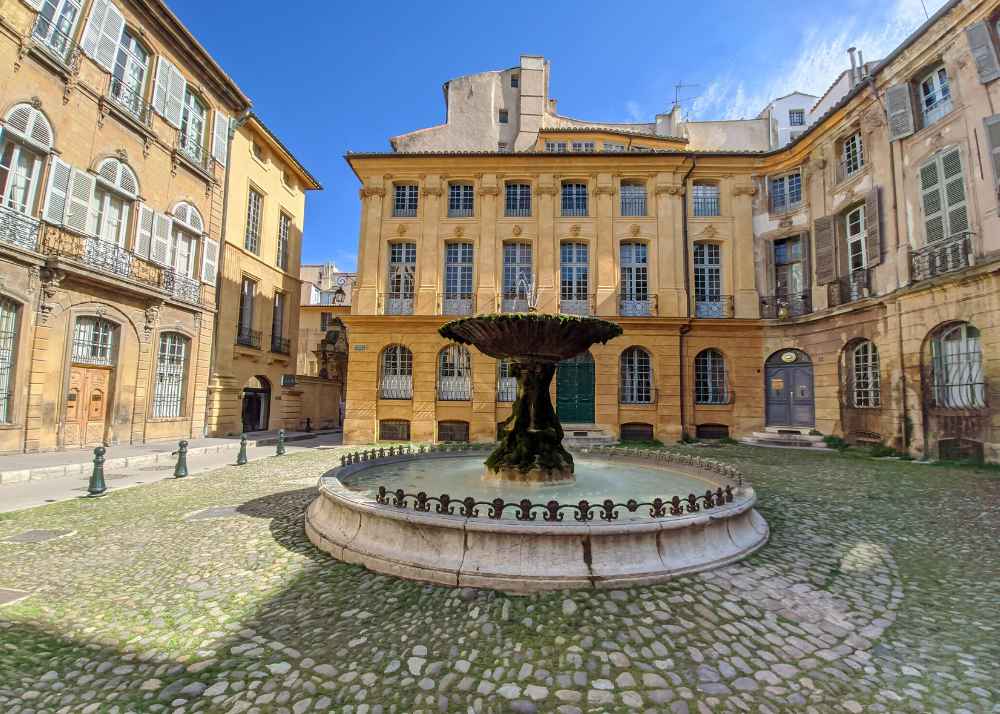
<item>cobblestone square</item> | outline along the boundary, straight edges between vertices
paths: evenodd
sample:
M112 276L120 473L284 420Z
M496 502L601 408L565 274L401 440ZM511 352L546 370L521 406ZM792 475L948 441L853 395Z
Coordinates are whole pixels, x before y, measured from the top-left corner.
M337 562L312 547L303 534L303 511L316 492L308 483L339 462L339 450L304 452L129 489L96 500L80 499L0 516L0 588L28 591L31 595L0 608L0 711L12 714L35 712L555 712L996 712L1000 707L1000 474L994 469L926 465L861 456L724 446L707 455L742 467L759 493L759 509L771 525L771 542L744 562L654 587L513 597L487 591L453 590L397 580ZM35 530L69 530L69 537L19 543L16 535Z

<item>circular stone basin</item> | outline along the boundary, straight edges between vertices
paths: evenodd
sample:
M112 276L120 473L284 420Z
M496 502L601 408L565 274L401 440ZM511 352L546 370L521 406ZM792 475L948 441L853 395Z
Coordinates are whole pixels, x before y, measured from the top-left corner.
M436 452L378 457L373 452L358 462L349 462L321 477L318 496L307 509L305 527L311 542L341 561L361 564L374 571L448 586L489 588L513 592L636 585L657 582L739 560L762 546L768 538L768 525L753 508L756 498L753 489L741 484L729 466L658 452L646 455L612 449L602 454L576 455L577 483L548 485L494 484L482 481L482 456Z

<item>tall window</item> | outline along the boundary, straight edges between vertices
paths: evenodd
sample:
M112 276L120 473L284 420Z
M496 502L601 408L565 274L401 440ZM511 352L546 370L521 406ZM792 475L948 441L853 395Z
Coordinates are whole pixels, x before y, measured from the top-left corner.
M622 181L620 188L620 212L623 217L632 216L645 216L647 212L646 203L646 186L644 182L638 181Z
M952 105L950 92L949 79L944 66L938 66L925 76L919 83L921 108L925 126L932 124L951 111Z
M775 277L775 296L786 297L800 295L804 290L804 282L805 278L803 268L802 242L800 237L797 236L773 241L773 253Z
M861 205L847 213L845 218L850 270L855 271L864 269L867 265L865 206Z
M277 247L276 265L283 270L288 270L289 252L289 247L292 219L286 214L282 212L279 216L278 236Z
M805 113L803 109L791 109L789 112L789 122L790 126L804 126L805 122Z
M513 363L508 359L498 360L497 367L497 377L498 381L497 392L497 402L511 402L515 401L517 393L517 380L514 374L513 367Z
M575 182L564 182L562 185L561 202L561 215L565 217L578 217L587 216L588 212L588 189L586 184Z
M795 209L801 204L801 175L799 171L770 179L770 208L772 212L778 213Z
M963 323L941 329L931 340L932 360L932 395L935 406L943 408L965 409L985 407L985 384L979 330L970 324Z
M262 221L263 195L251 187L248 194L247 215L245 234L245 248L256 254L260 253L261 219Z
M138 183L134 173L129 167L117 159L109 158L100 163L91 200L91 217L95 223L94 234L103 241L121 247L125 247L133 203L138 193Z
M862 136L860 132L856 132L843 141L842 148L841 178L844 179L854 175L864 166L864 157Z
M718 350L708 349L699 353L695 359L695 403L700 404L726 404L729 400L725 364L723 356Z
M286 298L285 293L276 290L274 297L272 319L272 335L279 338L283 337L284 333L283 327L284 323Z
M192 93L190 89L186 89L182 112L179 139L181 151L196 164L201 164L206 156L203 145L207 112L206 106L198 96Z
M394 190L393 217L415 217L417 213L419 189L417 185L413 184L395 184Z
M189 339L178 333L167 332L161 334L158 355L152 411L154 418L174 418L183 416L184 377L185 377L189 343Z
M697 217L708 217L720 215L720 192L718 184L705 182L696 182L693 187L692 198L693 215Z
M248 277L243 277L241 284L237 337L237 342L246 346L260 348L259 335L255 335L253 330L254 316L254 308L257 286L256 281Z
M638 347L632 347L627 349L622 353L620 361L620 401L624 404L632 404L651 403L653 394L652 383L651 358L647 351Z
M474 188L472 184L466 183L450 183L449 188L448 211L448 217L471 217L473 214L474 200Z
M695 244L693 254L696 312L696 317L725 317L721 289L721 248L718 244L701 242Z
M502 307L505 312L520 311L527 311L533 294L532 250L530 244L524 243L505 243L503 250L503 270Z
M566 242L561 244L560 251L560 311L564 313L582 315L589 314L589 257L588 244Z
M448 401L466 401L471 399L471 377L470 356L467 348L459 345L450 345L442 350L439 354L438 365L438 399Z
M69 52L72 46L74 30L81 12L82 0L44 0L35 23L33 34L38 39L47 47L53 51L64 61L68 59ZM37 6L40 3L31 3Z
M622 316L645 316L651 313L648 289L648 248L645 243L635 242L621 243L620 250L620 311Z
M415 286L416 243L406 242L390 244L388 283L389 292L387 297L386 314L412 314L413 308L413 298Z
M382 354L380 378L379 397L383 399L412 399L412 352L402 345L391 345L384 350Z
M178 222L173 221L170 249L169 263L180 276L192 277L194 273L198 236Z
M77 319L75 323L72 350L72 362L79 363L106 366L113 365L114 349L115 325L109 321L96 317L85 316Z
M961 155L959 148L952 148L936 155L920 167L920 178L926 237L927 244L946 239L959 237L969 229L969 225Z
M531 188L530 184L524 183L509 183L506 184L505 208L505 215L509 217L526 217L531 215Z
M10 423L13 417L12 410L14 383L14 359L17 343L19 308L18 303L6 297L0 297L0 423Z
M123 32L117 53L110 86L110 96L122 107L141 121L146 121L144 94L149 62L149 53L137 40L127 27Z
M33 212L38 188L38 181L42 163L42 157L38 152L9 137L10 132L5 132L0 155L0 206L28 216Z
M863 408L880 407L880 378L879 355L876 345L870 341L864 341L857 344L851 352L852 380L852 403L854 407Z
M443 308L444 314L468 314L472 312L473 251L473 245L469 243L450 243L446 245L445 268L445 287Z

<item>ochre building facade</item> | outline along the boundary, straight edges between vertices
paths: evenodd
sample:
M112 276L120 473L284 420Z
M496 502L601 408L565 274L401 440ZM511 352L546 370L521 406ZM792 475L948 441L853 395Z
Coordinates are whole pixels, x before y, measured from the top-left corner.
M513 68L447 82L448 122L392 139L393 152L347 155L361 185L361 223L357 279L351 310L345 441L492 439L514 396L505 365L442 340L436 328L457 316L481 312L532 310L596 315L620 322L625 335L559 367L553 390L563 424L597 427L616 437L672 441L686 436L745 437L762 431L835 434L856 443L881 443L916 456L965 456L1000 461L1000 231L997 190L1000 172L1000 71L997 3L950 2L886 58L852 67L816 105L828 108L785 146L776 146L772 114L745 122L685 122L676 108L648 124L610 125L561 116L549 94L549 63L540 57L525 57Z

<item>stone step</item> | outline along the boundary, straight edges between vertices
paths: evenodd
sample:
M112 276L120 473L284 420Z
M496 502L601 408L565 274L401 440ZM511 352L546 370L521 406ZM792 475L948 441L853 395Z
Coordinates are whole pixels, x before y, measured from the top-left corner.
M757 439L766 440L778 439L783 440L788 439L796 441L807 441L815 443L823 443L824 436L805 433L804 434L796 433L780 433L772 431L767 431L763 432L753 432L752 437Z
M745 444L773 448L784 448L818 450L829 450L829 448L822 440L816 441L802 438L797 435L780 435L770 434L763 437L755 433L753 436L745 437L739 441Z
M563 424L564 437L563 442L565 446L570 447L583 448L601 445L608 445L616 443L616 440L601 427L593 424Z

